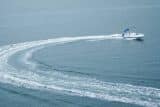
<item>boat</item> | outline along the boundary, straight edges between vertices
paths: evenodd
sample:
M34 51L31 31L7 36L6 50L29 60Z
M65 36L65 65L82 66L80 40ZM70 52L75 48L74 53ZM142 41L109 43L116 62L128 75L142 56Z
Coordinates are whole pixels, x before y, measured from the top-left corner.
M123 31L122 36L124 39L130 39L139 40L143 40L144 36L144 34L140 33L136 33L130 30L134 28L135 30L135 27L129 27L131 28L127 28Z

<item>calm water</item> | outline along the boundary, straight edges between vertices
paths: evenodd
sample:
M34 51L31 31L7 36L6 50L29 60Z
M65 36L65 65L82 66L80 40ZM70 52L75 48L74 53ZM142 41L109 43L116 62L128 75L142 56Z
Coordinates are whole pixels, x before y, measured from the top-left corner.
M127 0L122 1L118 0L100 0L84 1L80 0L58 1L59 0L51 1L26 0L22 1L16 0L11 1L7 0L6 1L0 0L0 54L0 106L5 107L13 106L14 107L68 107L137 107L141 106L150 107L160 107L160 49L159 45L160 37L160 21L159 23L160 15L160 1L156 0L153 1L149 0L133 0L135 1ZM119 34L126 27L134 24L137 28L137 32L144 33L145 37L143 41L117 39L110 37L110 35ZM101 36L102 35L108 36L108 38L102 37ZM24 42L26 44L16 44ZM61 38L63 37L71 37L69 38ZM26 41L34 41L29 43ZM90 36L90 39L85 37ZM100 41L98 37L101 37ZM9 45L5 47L1 46Z

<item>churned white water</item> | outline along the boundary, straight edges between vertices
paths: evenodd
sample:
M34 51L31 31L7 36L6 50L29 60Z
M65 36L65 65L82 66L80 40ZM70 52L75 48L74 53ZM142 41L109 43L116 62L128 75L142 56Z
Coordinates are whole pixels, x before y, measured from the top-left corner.
M35 41L31 42L28 42L13 44L1 47L0 48L0 82L14 85L22 87L40 90L52 91L52 90L63 93L68 95L72 95L88 97L98 99L110 101L114 101L126 103L135 104L148 107L159 107L160 105L160 89L151 87L137 86L129 84L117 83L105 82L98 80L94 78L80 76L73 76L54 71L54 72L49 71L45 73L39 73L40 71L37 72L36 67L36 63L33 62L28 59L31 59L33 54L35 51L42 49L49 44L53 44L57 45L59 44L84 40L93 41L93 42L97 40L114 39L122 40L124 39L118 34L113 35L106 35L92 36L72 37L68 37L52 39ZM24 55L22 60L24 64L25 64L33 69L29 71L24 70L20 70L22 71L17 70L15 66L11 66L8 62L10 57L15 54L24 51L27 50Z

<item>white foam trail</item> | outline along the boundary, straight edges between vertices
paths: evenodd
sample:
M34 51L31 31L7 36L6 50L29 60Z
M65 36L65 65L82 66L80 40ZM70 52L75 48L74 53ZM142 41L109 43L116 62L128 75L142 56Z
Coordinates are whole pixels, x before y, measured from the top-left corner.
M122 38L119 33L114 35L104 36L96 36L74 37L68 37L53 39L44 40L29 42L19 43L1 47L0 50L0 82L7 83L23 87L35 89L52 90L56 90L62 93L62 92L66 94L73 95L83 96L105 100L112 101L117 101L119 102L135 104L148 107L159 107L160 105L160 89L150 87L136 86L132 85L115 83L103 82L95 79L82 77L71 76L56 72L48 72L48 75L42 75L35 72L22 70L23 71L18 71L17 69L12 66L8 64L8 59L13 55L20 51L23 51L27 49L33 48L30 52L26 54L26 60L29 65L30 65L28 60L36 50L34 48L42 46L52 43L54 44L58 44L77 41L80 40L92 40L113 39L122 39Z
M29 60L33 58L32 57L33 53L43 48L44 47L37 47L39 48L34 48L28 51L27 52L23 58L22 59L22 60L25 64L29 66L29 69L33 69L33 70L36 68L36 64L33 62Z

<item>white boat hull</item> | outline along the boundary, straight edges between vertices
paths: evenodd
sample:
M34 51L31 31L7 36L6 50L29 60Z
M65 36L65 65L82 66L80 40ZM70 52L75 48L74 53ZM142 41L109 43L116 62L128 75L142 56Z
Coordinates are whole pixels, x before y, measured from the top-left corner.
M123 38L128 39L129 39L142 40L144 36L144 34L138 33L126 33L123 37Z

